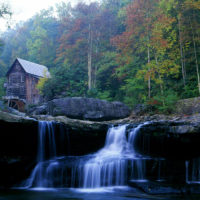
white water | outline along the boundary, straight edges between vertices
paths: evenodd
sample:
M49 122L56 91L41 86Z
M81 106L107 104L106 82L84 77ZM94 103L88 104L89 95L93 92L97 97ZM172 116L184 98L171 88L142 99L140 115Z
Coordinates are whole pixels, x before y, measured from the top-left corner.
M143 123L145 124L141 124L136 127L137 128L132 129L132 130L129 135L128 139L128 143L130 152L133 156L136 156L136 153L134 147L135 139L137 135L137 134L141 128L143 126L149 123Z
M138 132L143 125L143 123L130 132L127 141L126 134L126 129L127 125L124 125L110 128L107 134L106 142L104 148L95 154L93 158L86 162L84 166L83 177L84 182L83 185L84 188L96 188L108 186L118 186L127 184L127 178L128 164L131 164L131 178L138 180L145 180L145 164L144 159L138 158L134 148L134 144L136 136Z
M95 154L95 157L85 163L84 168L84 175L83 181L84 179L83 187L86 188L97 188L103 186L120 185L124 185L125 179L125 173L127 166L127 164L123 157L125 151L126 151L127 147L126 134L125 136L126 125L122 125L124 126L114 127L109 129L106 140L105 147Z
M123 186L127 185L128 177L136 181L145 181L145 158L144 158L137 154L134 148L135 139L141 127L146 124L141 124L129 132L128 136L126 130L128 125L122 125L115 127L111 127L108 131L104 147L96 153L92 155L89 155L90 159L86 156L81 159L70 167L68 161L69 157L57 157L54 126L52 122L39 122L39 134L37 164L26 184L26 188L34 187L38 188L69 187L78 187L86 189L93 188L97 189L98 188L116 186ZM69 184L69 179L71 183Z
M40 121L38 129L38 143L37 164L31 174L30 178L26 181L25 186L27 188L36 188L41 190L45 188L53 188L57 187L61 188L65 187L78 187L85 191L100 191L106 188L119 187L127 185L128 180L135 182L147 182L146 173L146 164L148 164L147 159L139 154L137 152L135 148L136 137L143 126L144 126L148 123L141 124L129 131L126 130L129 125L122 125L115 127L111 127L108 131L104 147L94 154L81 157L66 156L58 157L57 147L55 133L55 128L53 122ZM187 184L196 183L200 183L200 159L198 158L185 162L185 180ZM157 166L158 172L156 181L163 181L162 177L163 169L163 160L157 160ZM72 162L70 165L69 161Z
M56 163L51 163L51 165L49 166L46 173L43 171L45 171L45 161L48 157L48 159L52 159L56 157L56 152L55 133L53 123L54 122L40 121L38 127L38 143L37 164L32 173L29 179L26 181L25 186L26 187L28 188L34 186L39 188L46 187L47 185L45 181L46 180L45 177L47 172L48 175L49 168L50 166L55 164Z

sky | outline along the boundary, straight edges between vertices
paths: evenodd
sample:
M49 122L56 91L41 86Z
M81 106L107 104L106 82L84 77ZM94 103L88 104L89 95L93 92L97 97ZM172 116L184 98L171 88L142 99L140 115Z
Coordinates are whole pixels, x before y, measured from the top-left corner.
M20 21L25 21L30 18L35 14L41 10L43 9L47 9L48 7L53 6L57 3L64 1L65 2L71 2L72 4L73 5L82 0L5 0L2 2L7 2L10 6L13 13L11 24L11 28L15 24ZM6 30L7 26L6 25L5 20L0 19L0 30L1 32ZM90 1L92 0L88 0L86 1ZM2 1L2 0L0 1L1 3Z

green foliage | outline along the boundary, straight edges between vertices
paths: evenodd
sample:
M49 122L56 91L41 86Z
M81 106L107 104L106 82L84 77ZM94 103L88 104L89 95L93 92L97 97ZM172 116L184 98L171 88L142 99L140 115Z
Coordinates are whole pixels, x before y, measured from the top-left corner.
M42 88L42 92L44 96L48 99L52 99L56 97L73 96L83 96L86 94L87 90L87 85L85 81L84 83L84 79L79 71L74 72L72 67L68 66L62 66L57 68L56 68L51 72L52 76L51 78L46 81L45 82Z
M3 76L3 78L0 78L0 98L2 98L2 96L6 96L5 95L4 82L5 84L6 80Z
M115 58L116 57L116 53L115 52L111 52L105 51L107 52L104 52L101 60L100 60L98 64L97 77L97 83L98 93L98 97L102 99L103 96L105 96L107 100L116 99L118 98L120 85L120 81L117 77L115 71L115 70L118 65Z
M13 31L12 29L3 34L3 40L2 53L0 59L0 77L4 77L8 68L16 57L20 57L41 64L46 65L51 71L51 79L44 78L39 81L38 88L46 99L51 99L66 96L84 96L105 99L110 101L119 100L124 102L132 107L137 104L150 104L160 112L171 112L174 103L179 99L194 97L199 96L198 87L198 72L200 57L200 53L199 49L200 45L199 37L200 31L200 6L199 1L195 0L133 0L104 0L99 3L95 2L87 4L85 3L79 3L73 8L70 3L61 3L56 5L56 13L50 8L41 12L22 24L19 24ZM89 76L91 79L92 88L88 91ZM91 70L90 75L88 70L90 64ZM2 78L0 83L3 84Z
M103 92L98 92L97 96L95 97L103 100L111 101L114 99L112 98L110 93L108 92L110 91L105 91Z
M169 89L168 91L167 89L164 95L158 95L153 97L153 101L151 101L152 106L154 106L159 112L169 114L176 110L175 105L176 104L179 98L178 99L177 93L172 90ZM154 105L153 103L154 101Z
M186 98L184 99L196 97L198 96L198 88L196 84L193 84L195 83L191 81L191 82L186 85L183 89L183 92L181 94L182 99Z
M55 59L56 53L56 38L57 34L54 29L59 27L56 19L53 17L52 8L51 8L47 10L42 10L39 14L35 16L33 26L31 31L30 29L30 37L27 38L26 42L26 46L28 54L28 58L31 60L36 62L47 66L52 67Z
M96 98L104 100L110 101L114 100L109 96L111 96L109 92L110 91L103 91L105 92L98 91L98 90L93 88L93 89L87 91L87 95L85 96L92 98Z
M124 102L131 107L133 107L137 104L144 103L146 100L146 95L145 88L146 90L143 80L141 80L129 78L130 79L126 79L125 83L121 88L124 94Z
M39 91L40 94L44 93L42 91L46 82L48 81L48 78L47 77L43 77L41 78L40 78L37 85L36 86L36 87Z
M93 88L87 91L87 97L93 98L97 97L98 91L94 88Z

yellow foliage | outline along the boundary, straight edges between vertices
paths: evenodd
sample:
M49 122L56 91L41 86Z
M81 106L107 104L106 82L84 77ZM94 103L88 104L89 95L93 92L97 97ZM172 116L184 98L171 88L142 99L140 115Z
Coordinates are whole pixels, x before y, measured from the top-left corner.
M36 87L39 91L40 94L42 94L42 90L46 81L48 80L46 73L45 71L44 73L44 77L41 77L39 80L37 85L36 86Z
M40 78L37 85L36 86L36 87L39 91L40 94L42 94L42 90L44 86L45 82L49 79L47 77L43 77L41 78Z

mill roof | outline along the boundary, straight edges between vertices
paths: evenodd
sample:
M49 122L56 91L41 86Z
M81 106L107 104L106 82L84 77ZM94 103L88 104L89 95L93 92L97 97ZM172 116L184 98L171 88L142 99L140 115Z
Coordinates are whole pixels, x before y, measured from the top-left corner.
M18 57L15 61L14 64L16 61L17 60L20 64L22 68L23 68L26 73L36 76L41 77L48 77L49 79L50 75L50 74L47 67L46 66L35 63L19 58ZM11 67L7 74L9 73L12 67Z

